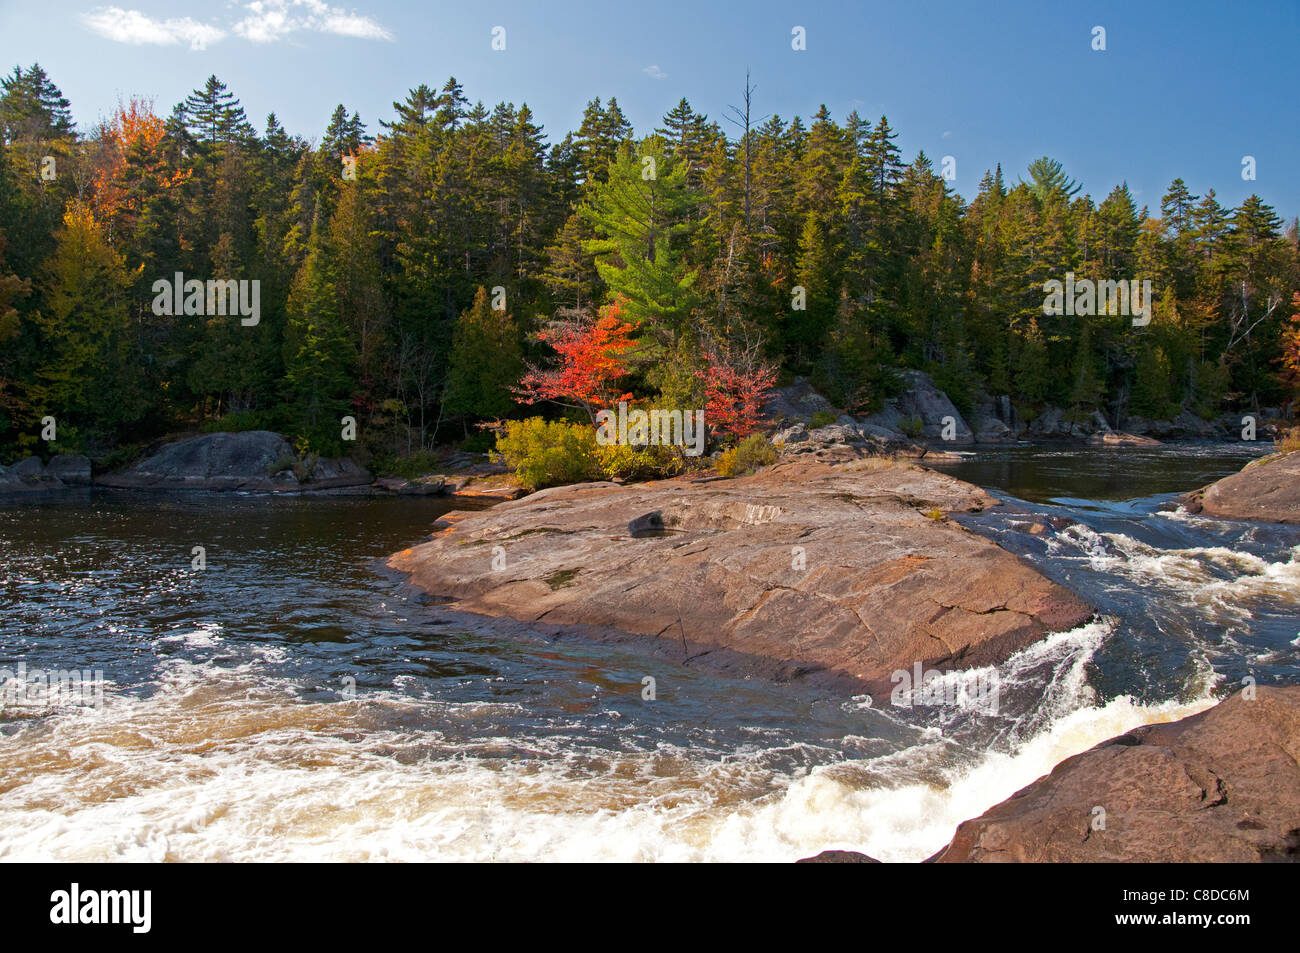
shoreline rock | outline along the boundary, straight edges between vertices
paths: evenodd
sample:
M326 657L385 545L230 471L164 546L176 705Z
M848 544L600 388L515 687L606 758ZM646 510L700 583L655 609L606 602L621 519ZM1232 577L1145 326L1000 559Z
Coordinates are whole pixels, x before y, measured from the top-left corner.
M8 467L0 466L0 494L43 492L89 486L91 482L91 464L89 458L79 455L60 455L53 456L47 465L42 463L39 457L31 456Z
M1300 451L1267 456L1250 462L1240 471L1178 498L1178 502L1191 513L1226 519L1287 523L1300 523Z
M1063 761L1049 773L976 818L960 824L951 842L926 862L1257 862L1300 861L1300 686L1258 687L1252 700L1241 691L1205 711L1174 722L1143 726Z
M694 663L729 674L889 694L891 672L920 664L938 670L991 665L1051 633L1071 629L1093 616L1093 607L997 545L943 518L943 511L978 511L998 502L978 487L915 465L866 460L834 465L801 461L785 463L733 481L683 478L631 485L590 483L552 488L472 514L450 513L432 540L391 556L387 566L409 574L414 586L451 602L450 608L548 626L597 640L635 640L669 660Z

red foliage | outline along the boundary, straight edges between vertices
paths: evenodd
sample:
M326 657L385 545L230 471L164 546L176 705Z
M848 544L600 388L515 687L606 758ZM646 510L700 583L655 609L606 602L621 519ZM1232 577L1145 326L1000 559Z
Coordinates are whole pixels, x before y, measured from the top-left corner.
M708 356L708 368L699 374L705 386L707 423L716 430L741 438L755 431L762 420L761 408L767 393L774 385L777 374L775 368L759 365L749 360L737 361L730 354L711 352Z
M1279 377L1282 383L1292 389L1295 396L1300 397L1300 291L1293 294L1292 307L1295 311L1290 317L1290 326L1283 329L1281 344L1283 353L1279 359L1282 368Z
M624 353L637 345L630 337L634 330L633 325L622 320L624 307L621 300L616 300L602 309L599 317L591 323L566 323L553 332L539 332L538 339L548 342L560 357L559 366L548 369L530 367L514 391L523 403L530 404L540 400L549 400L561 403L575 402L593 415L593 408L611 407L621 400L631 400L631 395L620 392L614 384L628 372Z

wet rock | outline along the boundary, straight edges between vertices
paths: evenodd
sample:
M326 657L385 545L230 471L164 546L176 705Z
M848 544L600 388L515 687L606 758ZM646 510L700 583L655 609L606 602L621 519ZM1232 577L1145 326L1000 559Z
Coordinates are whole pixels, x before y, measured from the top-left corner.
M1107 432L1094 434L1086 440L1087 445L1096 446L1139 447L1161 445L1161 441L1145 436L1110 430L1105 431Z
M832 466L799 458L778 464L750 477L711 482L682 478L635 485L591 484L557 487L459 519L433 540L390 557L389 566L410 573L415 585L463 610L512 618L602 640L635 641L674 664L698 665L727 674L811 682L855 691L890 692L890 673L918 662L940 670L993 664L1051 632L1071 629L1093 615L1091 607L992 542L924 512L977 511L996 502L985 491L951 477L910 464L868 458ZM657 511L668 534L628 539L628 523ZM494 571L490 552L496 544L506 547L508 569ZM562 574L566 585L555 589L546 581Z
M1219 518L1287 523L1300 523L1300 451L1261 458L1251 462L1240 471L1184 496L1179 501L1191 512Z
M847 850L825 850L814 856L797 860L796 863L880 863L880 861L865 854Z
M1171 723L1143 726L1060 763L1053 771L975 819L961 823L951 843L930 860L941 862L1254 862L1300 861L1300 686L1258 688L1252 700L1243 691L1202 713Z

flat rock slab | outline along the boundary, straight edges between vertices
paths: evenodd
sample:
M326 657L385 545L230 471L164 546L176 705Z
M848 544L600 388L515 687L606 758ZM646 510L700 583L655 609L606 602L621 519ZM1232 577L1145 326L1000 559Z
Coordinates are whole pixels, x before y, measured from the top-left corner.
M1240 471L1181 498L1180 502L1191 512L1219 518L1287 523L1300 523L1300 452L1293 452L1285 455L1266 457L1250 463Z
M1091 606L1000 547L943 518L940 511L978 511L998 502L978 487L918 466L869 460L836 465L797 461L734 480L677 479L630 485L592 483L553 488L476 513L449 513L433 540L391 556L388 566L411 574L413 584L462 610L566 628L593 638L649 637L659 654L742 676L754 673L780 682L804 677L851 690L889 693L891 673L920 663L939 670L993 664L1049 633L1075 627L1094 614ZM664 530L629 532L629 526L658 522Z
M949 845L931 860L942 862L1253 862L1300 861L1300 686L1258 688L1253 701L1240 692L1208 710L1173 723L1144 726L1062 762L1053 771L979 817L961 824ZM1097 807L1104 810L1104 830L1096 827Z

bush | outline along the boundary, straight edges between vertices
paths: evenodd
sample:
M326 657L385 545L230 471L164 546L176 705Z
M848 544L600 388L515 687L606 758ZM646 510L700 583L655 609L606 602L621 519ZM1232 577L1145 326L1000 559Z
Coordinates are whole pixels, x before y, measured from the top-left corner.
M503 462L513 470L521 485L531 490L549 486L573 483L600 477L602 473L594 429L587 425L559 421L549 422L538 416L524 420L507 422L505 433L498 437L492 459Z
M396 456L388 455L375 457L371 469L377 475L385 477L398 477L409 481L431 473L439 472L443 465L438 453L423 451L407 456Z
M777 450L760 434L751 434L734 447L722 452L716 460L715 467L719 475L726 477L742 476L755 472L762 467L773 464L777 458Z
M916 415L900 419L898 423L898 429L911 439L916 439L922 434L924 426L922 418Z
M215 420L208 420L203 422L200 427L200 431L205 434L240 432L258 430L267 430L276 431L275 421L267 414L261 411L250 410L231 413Z
M838 418L836 414L830 411L818 411L812 415L808 425L808 429L817 429L834 423Z
M602 474L607 479L654 479L672 476L681 473L685 467L683 456L669 446L631 446L623 444L610 444L597 447L597 457Z
M1278 452L1283 453L1289 453L1300 450L1300 426L1287 429L1281 429L1275 441L1275 446Z

